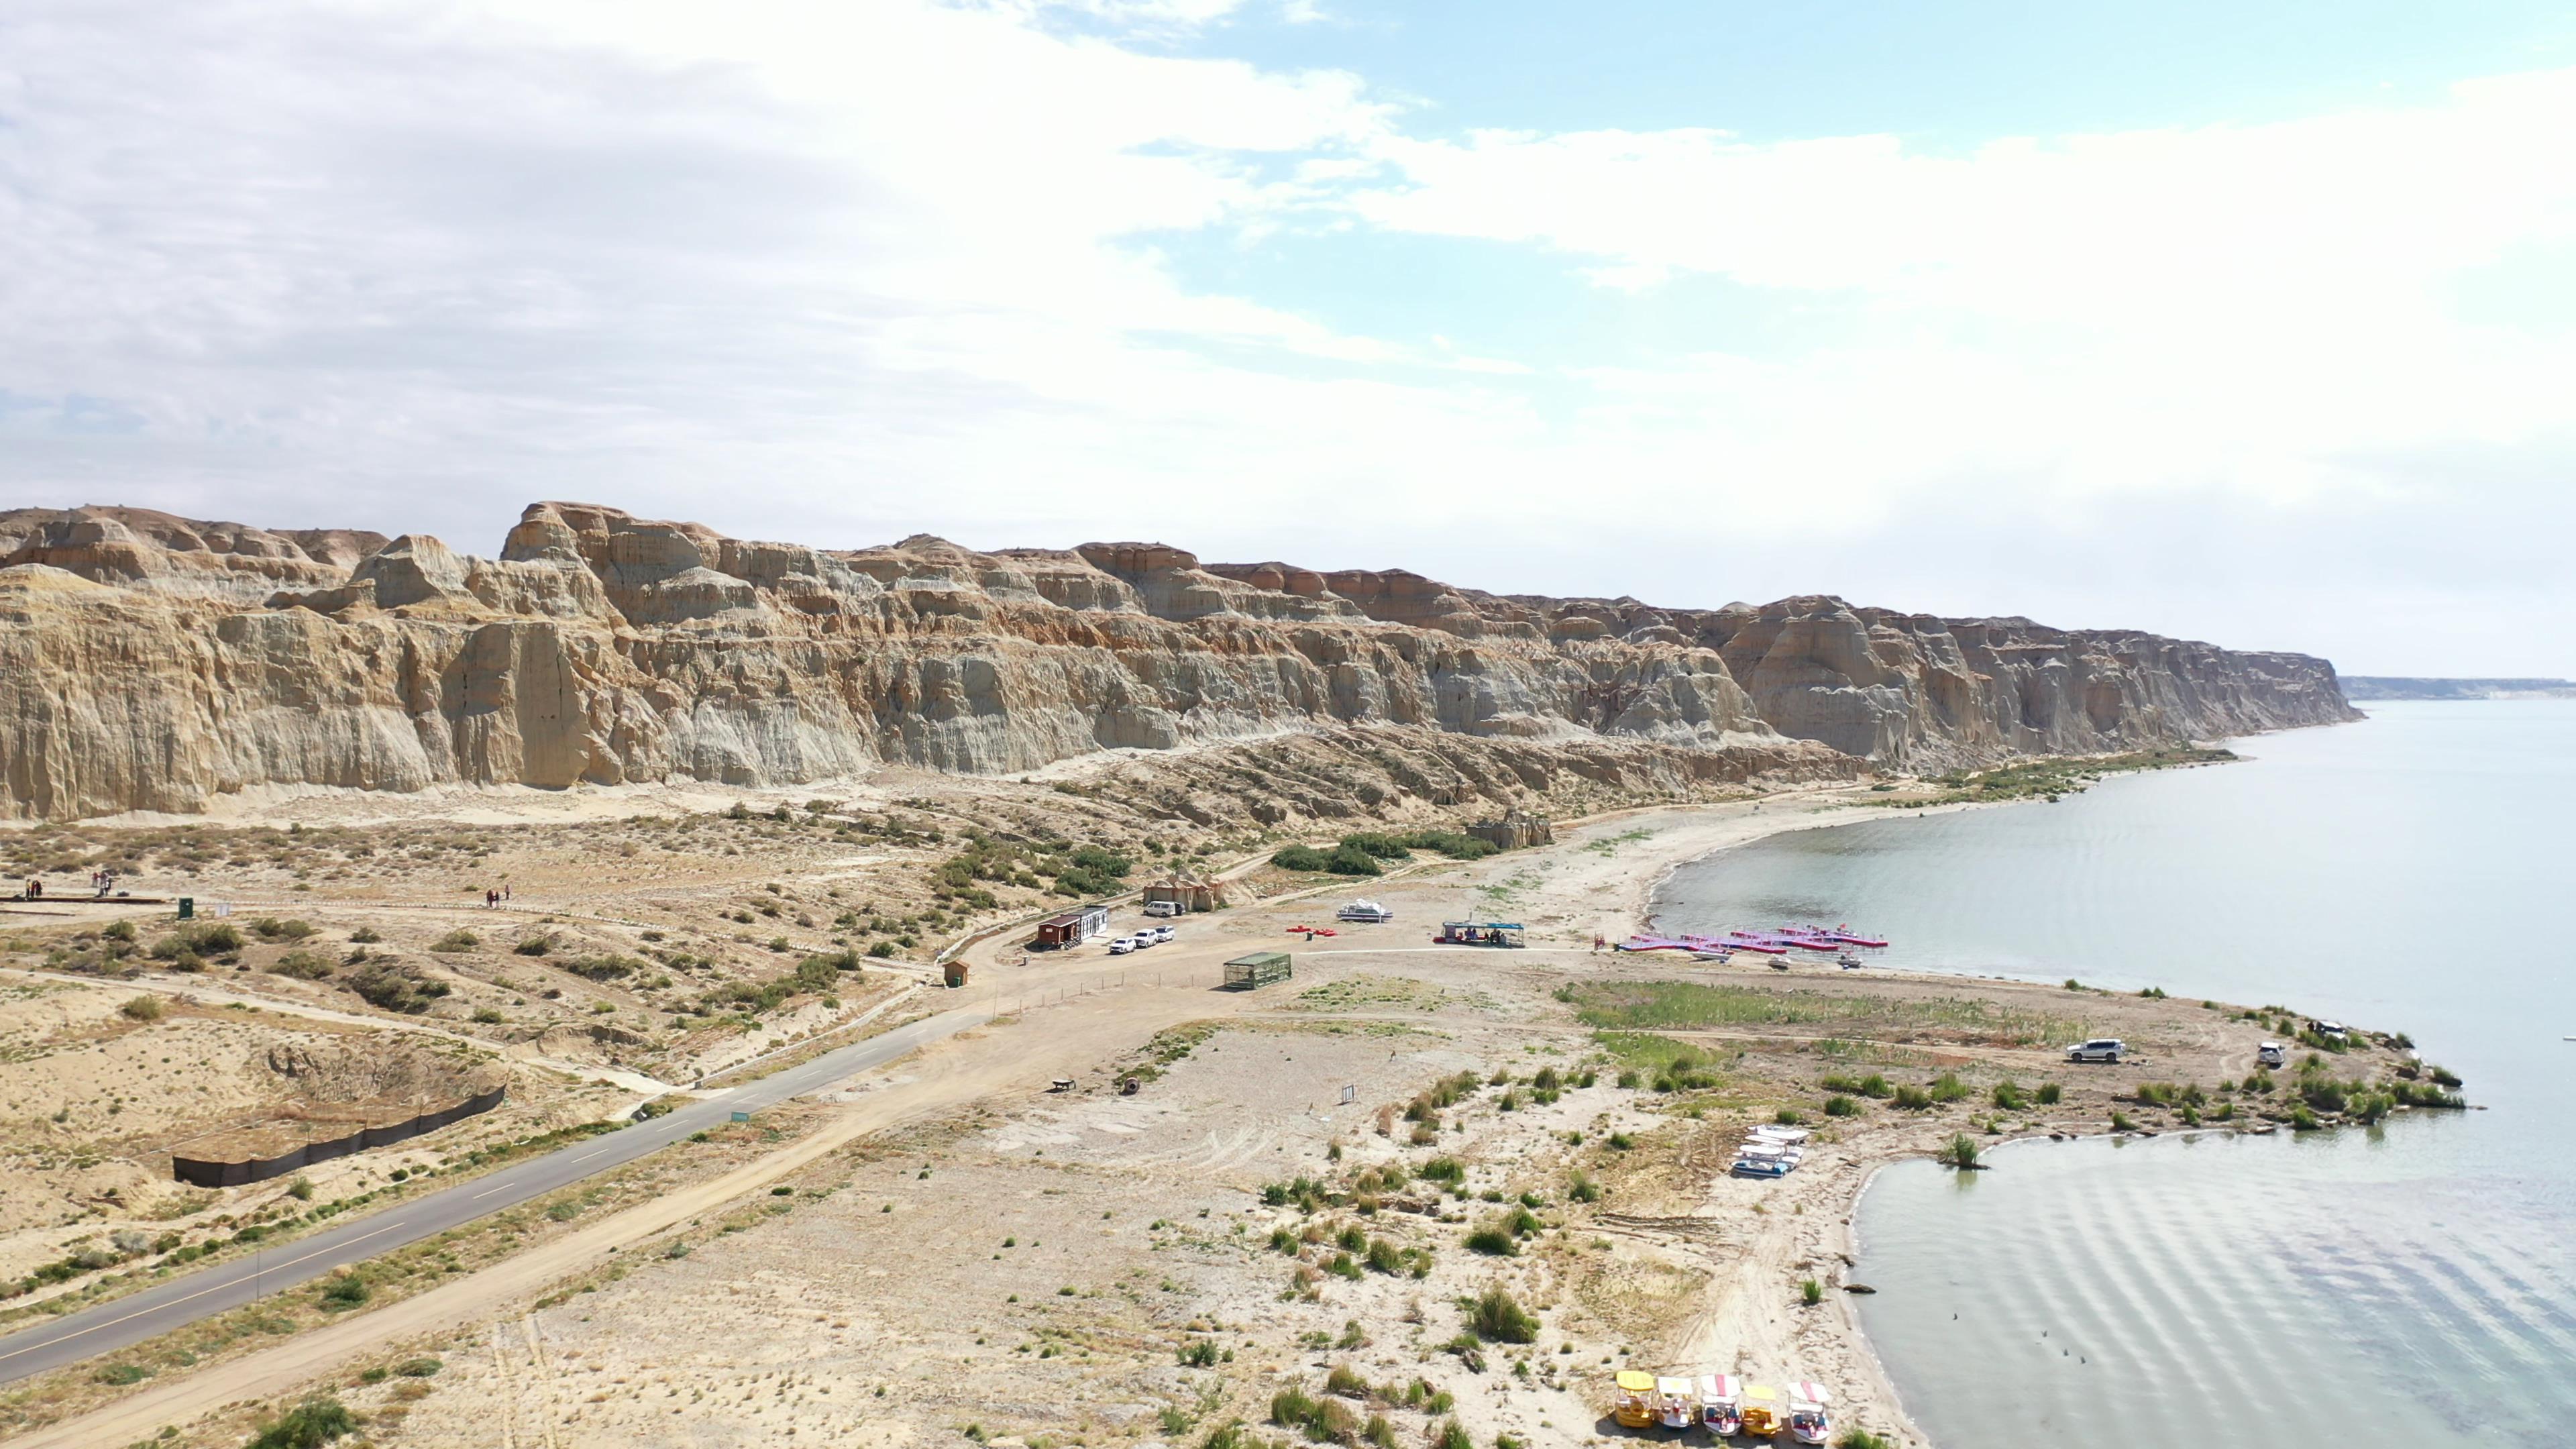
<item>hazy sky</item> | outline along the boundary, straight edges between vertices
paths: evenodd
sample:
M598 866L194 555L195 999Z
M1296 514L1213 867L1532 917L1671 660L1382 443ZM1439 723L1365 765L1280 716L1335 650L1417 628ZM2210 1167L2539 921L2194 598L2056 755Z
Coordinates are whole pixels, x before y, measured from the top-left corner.
M1905 4L1314 0L272 3L14 0L0 8L0 506L114 501L258 523L425 531L486 554L528 500L581 498L748 535L849 547L928 530L979 547L1156 538L1216 559L1415 569L1469 586L1707 605L1813 591L1938 613L2008 613L2329 654L2350 673L2576 673L2576 14L2562 4Z

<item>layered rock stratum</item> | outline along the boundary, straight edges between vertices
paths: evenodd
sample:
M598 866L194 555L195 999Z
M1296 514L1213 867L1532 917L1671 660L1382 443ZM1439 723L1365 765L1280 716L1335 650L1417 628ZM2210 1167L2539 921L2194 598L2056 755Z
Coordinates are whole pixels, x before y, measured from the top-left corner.
M765 788L858 776L887 763L966 773L1014 773L1109 749L1235 748L1369 760L1370 788L1443 804L1544 792L1551 772L1696 781L1937 771L2028 754L2100 753L2355 718L2327 661L2299 654L2238 652L2131 631L2058 631L2021 618L1937 619L1814 596L1707 610L1481 593L1402 571L1320 571L1283 563L1215 564L1152 542L976 552L928 535L852 552L748 541L585 503L529 506L494 559L458 554L434 537L341 530L272 531L117 507L0 512L0 816L60 820L129 811L200 812L219 795L275 785L414 792L446 785L572 786L685 781Z

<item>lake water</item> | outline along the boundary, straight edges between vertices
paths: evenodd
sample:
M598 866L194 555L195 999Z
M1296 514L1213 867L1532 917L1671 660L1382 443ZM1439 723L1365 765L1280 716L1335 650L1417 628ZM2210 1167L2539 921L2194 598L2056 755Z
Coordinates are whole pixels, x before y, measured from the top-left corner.
M1675 874L1657 903L1662 928L1705 931L1791 920L1852 920L1892 939L1888 965L2086 982L2295 1009L2413 1036L2426 1057L2461 1072L2480 1113L2407 1115L2371 1131L2014 1145L1976 1175L1908 1162L1881 1174L1860 1207L1862 1321L1915 1417L1943 1449L2481 1443L2576 1445L2576 1041L2576 856L2576 701L2378 704L2367 723L2239 741L2249 763L2114 779L2062 802L1801 831L1706 859Z

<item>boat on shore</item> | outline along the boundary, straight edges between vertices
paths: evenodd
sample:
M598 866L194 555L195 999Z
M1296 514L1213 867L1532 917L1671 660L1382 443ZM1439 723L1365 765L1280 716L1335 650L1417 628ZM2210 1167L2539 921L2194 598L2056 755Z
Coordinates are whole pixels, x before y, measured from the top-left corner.
M1698 1389L1701 1423L1713 1438L1721 1439L1735 1436L1742 1430L1738 1402L1742 1389L1741 1381L1731 1374L1709 1374L1698 1377Z
M1656 1378L1655 1403L1657 1421L1664 1428L1686 1430L1694 1426L1698 1419L1694 1380L1688 1377L1665 1376Z
M1789 1386L1787 1426L1793 1439L1802 1444L1823 1445L1828 1444L1832 1430L1826 1403L1826 1389L1811 1381L1800 1381Z
M1656 1421L1654 1399L1656 1381L1654 1376L1637 1370L1621 1370L1615 1376L1614 1385L1613 1416L1621 1426L1634 1429L1654 1427Z

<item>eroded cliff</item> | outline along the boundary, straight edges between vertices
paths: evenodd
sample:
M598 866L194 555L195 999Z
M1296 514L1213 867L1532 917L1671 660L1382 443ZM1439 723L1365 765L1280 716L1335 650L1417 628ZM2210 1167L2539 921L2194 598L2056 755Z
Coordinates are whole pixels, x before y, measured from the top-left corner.
M1506 785L1548 768L1634 770L1681 779L1943 768L2021 753L2094 752L2352 718L2328 663L2301 655L2240 653L2137 633L2054 631L2021 619L1939 620L1810 597L1708 610L1483 594L1409 574L1212 564L1158 543L974 552L929 536L847 553L743 540L591 505L543 502L527 509L495 560L459 555L435 538L321 530L279 533L113 507L0 515L0 814L59 819L138 809L192 813L217 794L268 784L411 791L446 783L532 785L694 780L763 787L850 776L887 761L961 772L1016 772L1107 748L1163 749L1306 736L1381 756L1392 729L1443 737L1442 768ZM1381 775L1429 799L1460 786L1402 765Z

